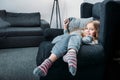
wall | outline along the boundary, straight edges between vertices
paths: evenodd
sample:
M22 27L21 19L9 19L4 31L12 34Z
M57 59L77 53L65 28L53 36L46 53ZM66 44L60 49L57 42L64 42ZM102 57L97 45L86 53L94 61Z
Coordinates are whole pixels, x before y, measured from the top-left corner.
M4 9L10 12L29 12L27 13L32 12L36 12L36 11L41 13L41 18L47 20L49 23L50 21L51 14L52 10L53 2L55 0L0 0L0 9ZM84 1L82 0L73 0L75 1L71 0L58 0L59 2L59 4L61 16L62 24L64 19L72 16L73 17L80 17L80 11L79 13L80 9L79 11L80 8L80 4ZM56 27L55 20L55 16L54 14L52 23L51 27Z

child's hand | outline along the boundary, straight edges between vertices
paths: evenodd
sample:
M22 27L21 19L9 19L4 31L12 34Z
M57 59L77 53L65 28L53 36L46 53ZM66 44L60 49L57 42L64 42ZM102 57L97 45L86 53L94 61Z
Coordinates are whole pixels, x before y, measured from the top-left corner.
M92 43L93 39L93 37L91 36L86 36L82 38L82 42L85 44L87 44Z
M64 30L67 30L69 22L69 19L68 18L64 20Z

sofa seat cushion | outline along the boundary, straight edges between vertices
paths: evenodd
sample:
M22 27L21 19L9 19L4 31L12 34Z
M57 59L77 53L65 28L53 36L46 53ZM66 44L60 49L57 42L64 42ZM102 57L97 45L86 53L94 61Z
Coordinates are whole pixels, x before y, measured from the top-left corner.
M43 29L39 27L8 27L3 30L0 30L0 33L4 34L4 36L9 37L22 36L39 36L43 35Z
M77 56L78 60L78 67L83 67L89 65L94 65L101 64L105 61L103 61L104 56L103 49L102 45L82 45L80 50L79 51ZM50 43L52 42L47 41L45 41L40 44L37 56L37 65L40 65L43 61L43 60L49 56L50 54L50 52L52 48L54 45ZM61 59L57 61L56 61L54 66L56 67L60 67L59 63L60 64L61 62L63 66L64 63L62 59Z

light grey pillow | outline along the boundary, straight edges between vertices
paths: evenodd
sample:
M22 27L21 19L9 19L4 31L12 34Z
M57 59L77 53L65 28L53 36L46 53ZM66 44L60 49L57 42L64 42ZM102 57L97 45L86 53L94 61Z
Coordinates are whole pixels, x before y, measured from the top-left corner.
M6 21L4 21L1 17L0 19L0 28L4 28L10 26L10 23Z
M69 18L70 22L68 26L70 27L68 27L69 31L71 31L75 28L80 27L82 28L86 26L85 25L89 22L93 20L93 17L87 18L79 18L71 17Z
M89 17L91 18L80 18L80 27L85 27L87 23L93 20L93 17Z
M68 26L70 27L68 27L69 31L71 31L75 28L79 28L80 26L80 22L81 24L80 19L81 18L77 18L71 17L73 18L69 18L70 22Z

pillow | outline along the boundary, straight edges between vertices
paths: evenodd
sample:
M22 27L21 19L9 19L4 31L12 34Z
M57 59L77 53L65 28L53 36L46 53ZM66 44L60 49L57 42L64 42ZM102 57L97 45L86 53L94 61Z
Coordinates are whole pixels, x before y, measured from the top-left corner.
M76 29L80 27L80 18L69 17L71 18L69 18L70 24L69 22L68 28L70 32L74 30L76 27Z
M80 27L82 28L89 22L93 20L93 17L87 18L80 18L70 17L69 20L70 22L68 26L69 31L71 31L75 29L76 27L76 29Z
M9 24L6 20L5 22L1 17L0 20L0 28L4 28L10 26L10 22Z
M93 17L89 17L91 18L81 18L80 21L80 27L82 27L82 28L86 26L87 23L93 20Z

